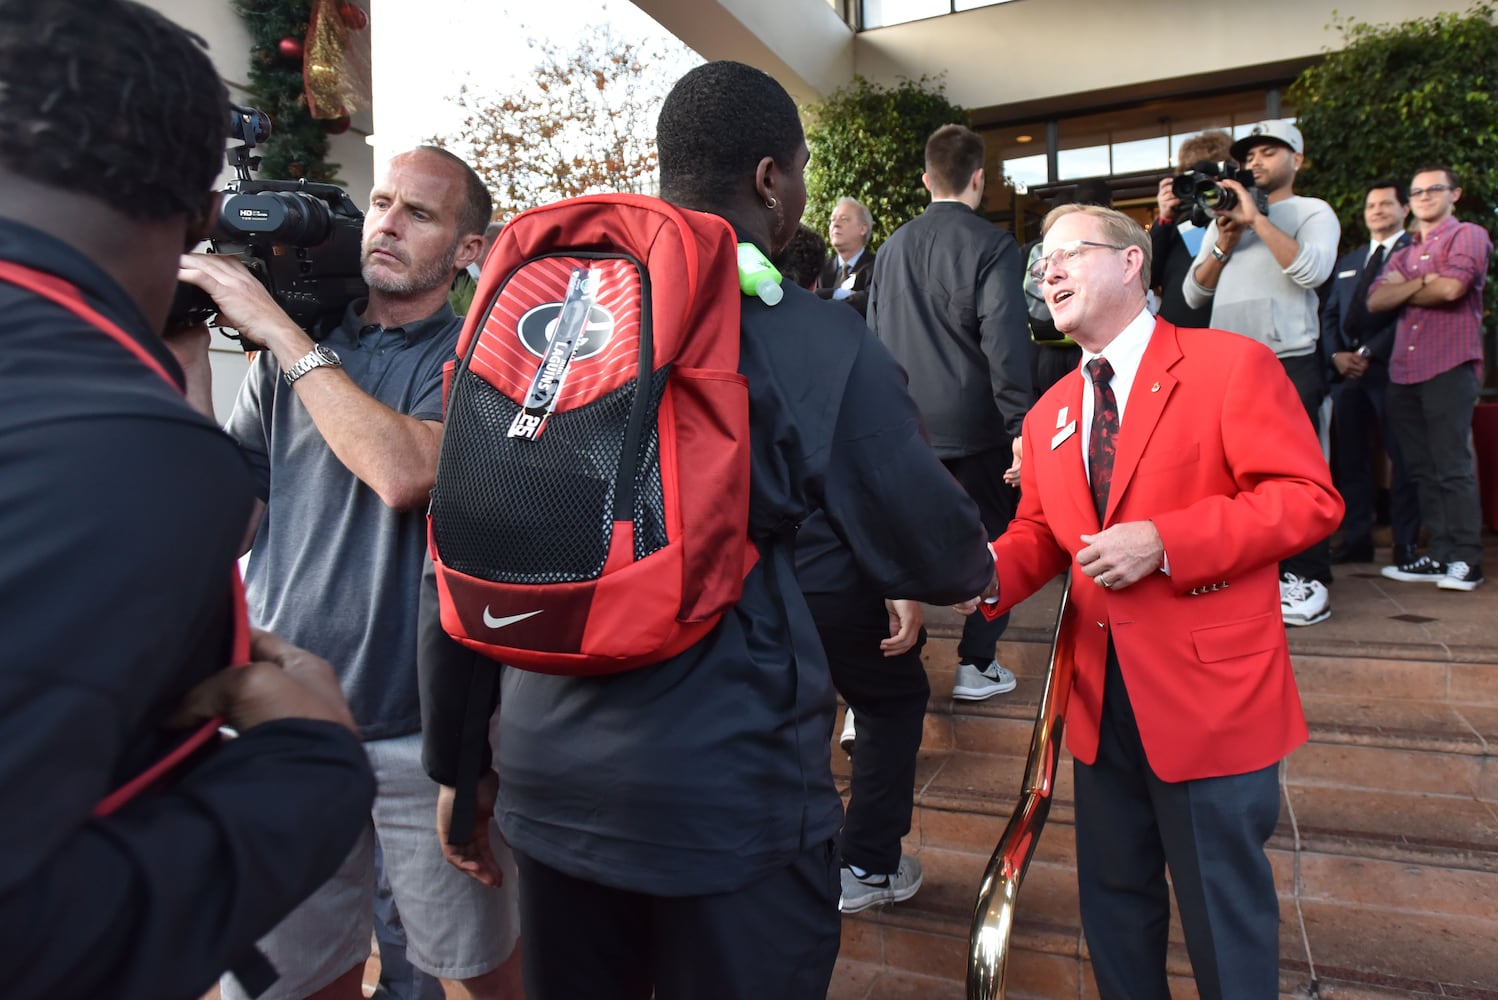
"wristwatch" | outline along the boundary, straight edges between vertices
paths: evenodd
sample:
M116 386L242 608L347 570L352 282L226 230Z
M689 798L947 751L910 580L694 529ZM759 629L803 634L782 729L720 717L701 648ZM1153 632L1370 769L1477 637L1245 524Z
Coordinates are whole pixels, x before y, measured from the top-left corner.
M1222 251L1215 243L1210 250L1212 258L1220 263L1225 264L1230 257L1230 253Z
M286 382L289 386L298 379L312 370L319 367L341 367L342 363L341 359L335 351L321 344L315 344L311 350L283 373Z

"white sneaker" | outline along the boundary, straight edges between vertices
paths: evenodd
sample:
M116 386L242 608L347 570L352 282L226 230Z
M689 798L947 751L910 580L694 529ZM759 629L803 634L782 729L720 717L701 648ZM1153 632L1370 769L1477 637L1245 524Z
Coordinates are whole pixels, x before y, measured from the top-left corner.
M1285 626L1306 626L1319 623L1330 617L1329 593L1324 585L1318 581L1306 579L1286 571L1280 584L1282 618Z
M854 710L850 707L846 707L844 723L839 740L840 748L851 758L854 752L856 736L854 716Z
M1439 584L1446 574L1446 567L1442 564L1434 561L1428 555L1400 564L1386 566L1381 569L1381 575L1386 578L1407 582L1433 582Z
M1448 590L1469 591L1473 590L1484 582L1484 576L1480 565L1475 565L1460 561L1454 561L1446 565L1446 574L1437 583L1438 588Z
M880 903L905 901L915 895L924 880L918 858L902 856L896 872L888 875L869 873L861 877L855 875L849 867L845 866L840 870L842 891L839 908L842 913L854 913Z
M1017 685L1016 677L994 659L982 670L970 663L959 663L956 672L956 678L952 696L955 700L976 701L985 700L996 695L1013 691Z

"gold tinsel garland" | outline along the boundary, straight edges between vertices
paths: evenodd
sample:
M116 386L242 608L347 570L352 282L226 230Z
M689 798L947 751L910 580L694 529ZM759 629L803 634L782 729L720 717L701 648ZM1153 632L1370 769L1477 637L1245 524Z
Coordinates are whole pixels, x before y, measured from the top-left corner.
M304 47L303 76L308 109L313 118L327 120L346 119L354 113L369 107L371 90L368 15L366 10L354 0L313 0Z

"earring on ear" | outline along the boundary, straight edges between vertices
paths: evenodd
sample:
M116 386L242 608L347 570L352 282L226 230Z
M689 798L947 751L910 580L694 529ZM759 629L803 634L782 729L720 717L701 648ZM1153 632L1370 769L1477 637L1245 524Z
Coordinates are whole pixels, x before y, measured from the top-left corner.
M777 200L772 197L766 200L765 205L767 209L772 211L776 209L778 204Z

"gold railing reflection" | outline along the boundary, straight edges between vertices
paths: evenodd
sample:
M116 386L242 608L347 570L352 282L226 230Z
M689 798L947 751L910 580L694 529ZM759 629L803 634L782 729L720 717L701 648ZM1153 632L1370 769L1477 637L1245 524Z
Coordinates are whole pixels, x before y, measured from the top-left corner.
M1061 735L1071 688L1074 661L1076 613L1069 599L1071 584L1069 573L1058 609L1044 692L1039 706L1019 802L994 851L981 882L970 933L966 995L969 1000L1004 1000L1006 967L1018 893L1047 818L1055 786L1062 744Z

